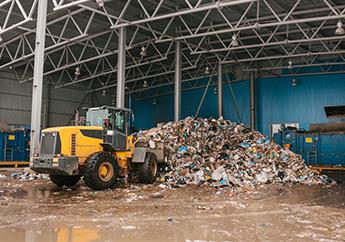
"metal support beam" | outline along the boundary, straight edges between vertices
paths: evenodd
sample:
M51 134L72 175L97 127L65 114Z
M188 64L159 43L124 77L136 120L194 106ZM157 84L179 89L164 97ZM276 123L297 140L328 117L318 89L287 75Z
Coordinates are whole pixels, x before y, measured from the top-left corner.
M256 128L255 125L256 120L255 115L255 74L253 70L250 75L250 124L252 129L254 129Z
M181 79L182 75L181 68L181 43L178 41L176 41L175 44L176 47L175 52L175 83L174 102L174 120L176 121L180 120L181 116Z
M47 0L43 0L38 2L37 20L36 43L35 51L34 70L33 88L32 97L31 125L31 131L30 154L30 158L32 158L34 154L39 153L39 146L41 123L42 97L43 89L43 83L44 61L45 38L46 30L47 8Z
M218 63L218 77L217 86L217 90L218 96L217 94L218 100L218 118L223 117L223 71L222 64L220 63Z
M126 27L121 27L120 29L119 27L118 46L118 61L117 82L117 88L116 103L116 107L119 108L124 108L125 106L125 78L126 78L125 74L126 56Z
M48 84L47 83L45 91L46 93L44 103L44 112L43 110L44 116L44 126L42 127L47 128L49 127L49 107L50 91L50 85Z

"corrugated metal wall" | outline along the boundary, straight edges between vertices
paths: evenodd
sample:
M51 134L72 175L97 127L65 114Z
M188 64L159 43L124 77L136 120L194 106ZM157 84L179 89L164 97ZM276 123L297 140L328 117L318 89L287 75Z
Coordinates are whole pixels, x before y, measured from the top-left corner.
M174 112L174 95L169 95L163 96L156 98L156 105L153 104L153 99L150 99L138 101L133 100L132 106L135 116L135 120L134 125L138 128L144 129L156 126L156 123L172 121ZM231 84L240 113L241 118L243 123L249 125L250 119L250 104L249 81L239 81ZM195 115L205 89L196 89L194 90L182 92L181 100L182 104L182 118ZM215 86L211 86L208 91L198 116L201 117L217 117L217 94L214 93ZM224 113L225 119L229 119L239 123L239 118L236 111L229 84L224 84Z
M32 83L19 84L12 73L1 71L0 74L0 121L8 124L29 126L31 117L31 105ZM65 88L61 89L57 89L50 87L48 92L48 85L45 84L43 94L42 117L42 127L51 126L66 125L73 114L75 109L79 106L84 97L84 93L82 90ZM83 106L89 106L90 98L86 98ZM47 123L46 111L49 113L48 119L49 123ZM46 101L49 94L49 105Z
M30 114L31 104L31 86L29 83L23 84L19 89L19 85L15 79L14 75L10 73L1 71L0 74L0 121L10 124L21 125L26 125L30 123L30 119L31 113Z
M324 113L324 106L345 105L345 75L341 74L334 75L324 75L296 77L297 86L292 85L293 77L277 78L261 78L256 81L256 105L257 129L266 134L270 134L270 126L275 123L299 123L302 128L308 129L310 123L328 122ZM31 83L19 85L13 75L7 72L0 72L0 122L18 125L30 125L31 107ZM66 125L68 121L84 96L83 91L75 89L59 89L49 88L45 85L42 112L42 124L50 126ZM132 108L135 114L135 127L143 129L153 127L158 123L172 121L174 110L173 102L174 96L170 94L156 98L157 105L153 105L153 99L132 101ZM250 118L250 82L245 80L232 83L233 89L243 123L249 126ZM204 88L182 92L182 117L194 116L203 94ZM217 117L217 97L214 91L215 86L211 86L208 91L198 117ZM236 122L240 121L236 111L229 84L224 84L224 114L225 118ZM95 105L111 104L111 97L105 97L97 95ZM87 97L81 107L91 106L91 98ZM46 124L45 115L46 109L49 113L49 123ZM49 105L47 105L47 95L49 95Z
M81 105L81 107L90 106L90 98L85 96L84 92L82 90L72 89L65 89L67 88L60 89L50 88L49 93L49 127L54 126L67 125L68 122L76 109ZM85 98L83 105L79 103Z
M341 74L336 75L326 75L295 77L297 81L297 85L293 87L292 82L293 77L283 78L263 78L257 80L257 126L260 131L266 134L270 133L271 124L278 123L299 123L301 128L309 129L309 123L317 123L328 122L324 112L324 106L345 105L345 75Z
M308 129L310 123L315 123L328 122L324 112L324 106L341 105L345 105L345 75L341 74L335 75L324 75L296 77L297 82L297 86L292 86L292 81L293 77L278 78L262 78L256 80L256 124L258 130L268 135L270 134L271 125L275 123L299 123L302 128ZM153 100L133 101L133 109L136 116L135 125L139 128L148 128L153 127L160 122L165 122L173 120L173 95L164 96L157 99L157 105L152 104ZM242 118L242 122L249 126L250 120L250 85L249 81L240 81L233 84L233 88ZM185 117L194 115L203 93L204 89L183 92L182 97L182 116ZM204 117L217 117L217 100L212 87L208 92L203 105L199 116ZM230 87L226 83L224 86L224 110L225 118L238 122L239 120L234 107L230 92Z

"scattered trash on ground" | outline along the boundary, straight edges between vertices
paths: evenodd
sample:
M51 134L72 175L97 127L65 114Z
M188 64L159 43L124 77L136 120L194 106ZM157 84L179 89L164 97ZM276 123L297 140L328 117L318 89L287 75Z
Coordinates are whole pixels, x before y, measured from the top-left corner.
M126 193L126 201L127 203L135 201L144 199L144 196L140 195L137 194L133 192L128 192L130 193Z
M212 210L213 208L205 206L197 206L197 208L196 206L197 210L204 210L204 211L208 210Z
M168 222L173 223L174 221L173 217L169 216L171 217L168 217Z
M29 168L25 168L21 173L12 173L11 176L13 179L17 179L23 181L35 180L40 179L49 179L49 175L47 174L38 174L33 171Z
M122 226L121 229L126 230L133 230L137 228L134 226L128 225L126 226Z
M152 198L164 198L164 194L161 192L156 192L152 194L149 196Z
M269 138L258 132L250 129L243 125L224 120L193 118L190 117L178 122L170 122L159 127L137 133L139 140L146 143L148 147L155 147L157 142L163 142L166 150L166 161L168 166L160 177L160 181L167 186L178 187L188 184L206 184L217 187L228 186L235 188L241 188L254 187L261 184L290 183L315 184L324 184L330 182L328 177L315 174L306 166L301 156L279 146L270 140Z

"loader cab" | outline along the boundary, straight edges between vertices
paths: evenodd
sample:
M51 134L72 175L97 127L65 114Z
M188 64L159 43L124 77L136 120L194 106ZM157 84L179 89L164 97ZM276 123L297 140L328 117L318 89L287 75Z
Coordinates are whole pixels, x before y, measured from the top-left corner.
M132 112L130 109L122 108L118 108L107 106L101 106L103 107L92 108L88 109L86 117L87 125L96 126L103 126L103 144L101 144L105 151L113 152L118 151L124 151L128 149L127 144L127 140L129 133L129 128L130 120Z

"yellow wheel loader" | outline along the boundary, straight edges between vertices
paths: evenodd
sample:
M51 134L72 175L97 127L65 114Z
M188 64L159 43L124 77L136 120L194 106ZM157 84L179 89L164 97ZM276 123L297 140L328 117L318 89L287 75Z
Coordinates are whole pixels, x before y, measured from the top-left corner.
M40 153L34 155L30 163L31 169L38 173L44 173L49 174L52 182L58 186L73 186L83 177L85 184L92 189L96 190L113 189L120 177L127 177L130 172L135 171L138 173L139 181L143 183L152 183L156 180L158 163L164 163L164 148L163 144L159 143L152 149L137 141L136 137L129 135L129 121L131 117L131 110L127 109L120 109L107 106L93 108L87 109L86 120L86 126L72 126L48 128L42 131L41 138Z

